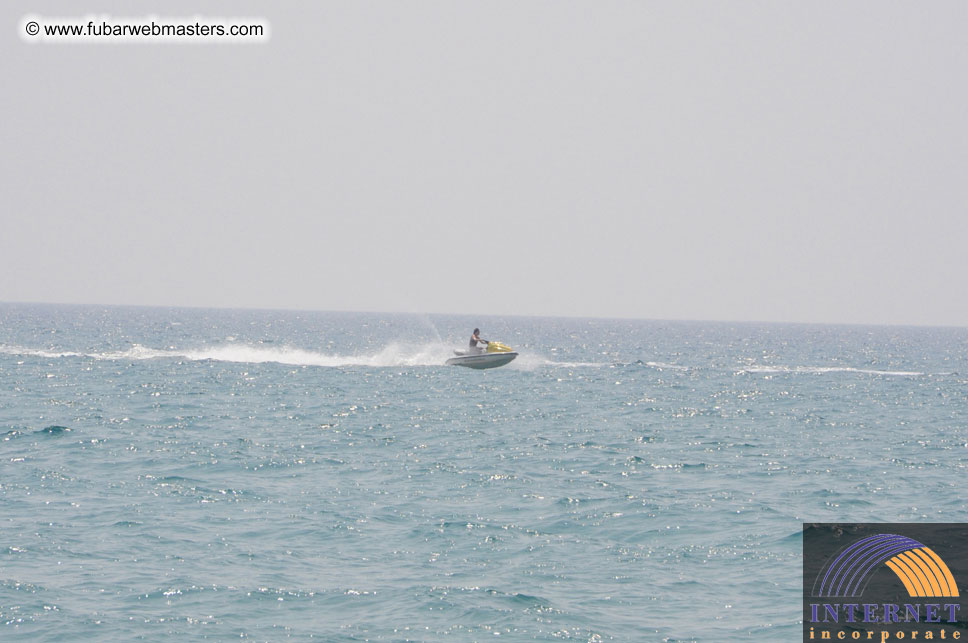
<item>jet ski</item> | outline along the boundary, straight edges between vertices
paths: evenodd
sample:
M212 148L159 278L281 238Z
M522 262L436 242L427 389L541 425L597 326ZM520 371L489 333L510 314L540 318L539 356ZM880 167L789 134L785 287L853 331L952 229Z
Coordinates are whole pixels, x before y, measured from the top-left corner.
M506 345L492 341L487 344L486 350L471 348L463 350L454 350L455 356L446 361L446 365L462 366L475 369L485 369L503 366L514 360L519 354Z

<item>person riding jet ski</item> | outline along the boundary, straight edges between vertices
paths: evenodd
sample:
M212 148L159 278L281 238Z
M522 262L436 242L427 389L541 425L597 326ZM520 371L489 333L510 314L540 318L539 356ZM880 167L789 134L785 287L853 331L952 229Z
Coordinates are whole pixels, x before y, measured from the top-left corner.
M478 345L481 344L485 346L489 344L488 340L484 340L479 337L480 330L479 328L475 328L469 342L469 346L471 350L478 352L483 352L483 349Z

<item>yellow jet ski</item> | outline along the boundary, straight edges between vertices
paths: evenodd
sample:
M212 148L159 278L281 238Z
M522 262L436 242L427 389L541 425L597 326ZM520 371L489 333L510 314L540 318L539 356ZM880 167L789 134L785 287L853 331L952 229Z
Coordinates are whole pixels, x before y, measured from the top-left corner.
M447 365L463 366L468 368L481 369L496 368L507 364L514 360L519 354L508 346L498 342L490 341L485 350L479 349L454 350L455 356L446 361Z

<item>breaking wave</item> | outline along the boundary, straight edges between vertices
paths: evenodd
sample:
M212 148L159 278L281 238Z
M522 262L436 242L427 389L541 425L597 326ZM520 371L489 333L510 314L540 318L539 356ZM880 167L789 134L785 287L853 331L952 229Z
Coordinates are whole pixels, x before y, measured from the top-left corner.
M643 362L640 360L636 363L642 364L660 370L664 370L687 371L691 370L691 367L662 362L653 361Z

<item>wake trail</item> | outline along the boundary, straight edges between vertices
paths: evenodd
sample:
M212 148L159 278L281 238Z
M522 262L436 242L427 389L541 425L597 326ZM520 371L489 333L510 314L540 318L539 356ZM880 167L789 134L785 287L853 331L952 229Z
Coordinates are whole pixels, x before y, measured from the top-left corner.
M71 358L117 361L137 361L157 359L171 359L193 361L210 361L254 364L273 363L296 366L334 367L366 367L443 366L445 361L453 355L452 347L441 342L420 345L392 343L375 352L346 355L322 352L289 346L271 347L247 344L229 344L187 349L157 349L136 344L127 350L94 352L74 351L60 351L53 349L37 349L14 346L0 345L0 354L48 359ZM602 366L605 364L577 362L555 362L536 354L524 353L509 365L517 370L530 370L543 367L573 368Z
M888 376L913 377L924 376L924 372L917 371L885 370L849 367L788 366L752 366L738 369L739 371L754 374L814 374L819 375L835 373L851 373Z

